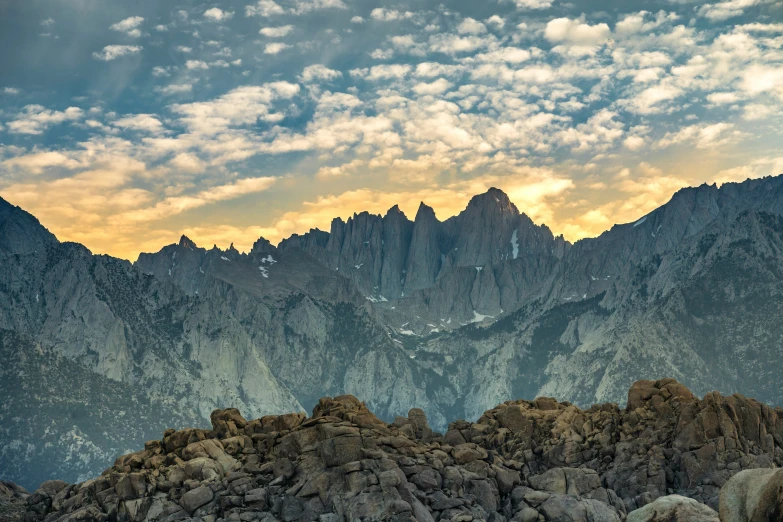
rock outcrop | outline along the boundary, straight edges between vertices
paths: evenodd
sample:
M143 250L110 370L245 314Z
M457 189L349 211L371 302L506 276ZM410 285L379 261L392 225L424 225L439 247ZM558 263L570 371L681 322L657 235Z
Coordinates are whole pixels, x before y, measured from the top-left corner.
M725 397L712 393L700 401L675 380L640 381L631 388L626 409L608 403L585 410L547 398L508 402L486 412L478 422L455 421L444 435L431 430L422 411L414 409L391 424L381 421L353 396L320 399L309 419L301 412L246 421L237 409L217 410L211 415L212 429L167 430L161 439L147 442L142 451L120 457L101 477L76 485L48 481L27 499L26 522L63 520L174 521L188 519L215 521L281 520L285 521L400 520L432 521L619 522L632 510L629 521L690 520L686 515L712 517L713 511L699 501L715 506L721 486L741 469L764 468L783 463L783 413L741 396ZM667 496L675 493L687 495L690 499Z
M30 494L23 488L13 483L5 481L0 481L0 522L15 522L23 518L27 505L26 501Z

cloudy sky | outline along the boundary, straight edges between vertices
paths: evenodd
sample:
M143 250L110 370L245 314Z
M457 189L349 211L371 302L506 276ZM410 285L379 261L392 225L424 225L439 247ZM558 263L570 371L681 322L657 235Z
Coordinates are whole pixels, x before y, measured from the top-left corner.
M34 214L62 240L81 241L94 252L135 259L140 251L154 251L185 233L202 245L248 249L261 234L272 241L316 227L328 230L331 218L365 210L381 214L396 203L412 218L421 199L434 207L441 220L462 210L471 196L493 186L504 189L521 210L570 240L597 235L615 223L633 221L669 199L682 186L783 173L783 0L723 0L704 3L687 0L485 0L382 2L374 0L234 0L212 1L0 0L0 196Z

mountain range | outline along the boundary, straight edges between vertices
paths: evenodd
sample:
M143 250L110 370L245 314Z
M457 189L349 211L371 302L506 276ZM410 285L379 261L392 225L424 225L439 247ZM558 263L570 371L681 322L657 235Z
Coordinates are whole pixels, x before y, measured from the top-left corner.
M485 410L510 399L550 396L585 407L597 402L624 402L628 388L638 379L675 378L700 395L716 389L726 394L739 392L773 405L783 404L778 368L783 350L783 176L682 189L669 202L633 223L617 225L598 237L570 243L520 212L502 191L495 189L474 197L461 214L441 222L423 202L412 222L395 206L383 216L360 212L346 221L334 219L329 232L315 230L286 239L276 246L261 237L250 252L201 248L186 236L156 253L141 254L135 263L92 253L82 245L58 241L34 216L0 198L0 392L6 398L0 406L0 475L31 489L50 477L78 482L101 472L117 454L126 453L158 435L163 426L205 426L214 408L238 407L251 418L312 409L320 397L350 393L362 399L382 419L390 420L412 408L423 408L435 429L445 430L447 419L477 419ZM125 420L113 431L101 418L119 415Z

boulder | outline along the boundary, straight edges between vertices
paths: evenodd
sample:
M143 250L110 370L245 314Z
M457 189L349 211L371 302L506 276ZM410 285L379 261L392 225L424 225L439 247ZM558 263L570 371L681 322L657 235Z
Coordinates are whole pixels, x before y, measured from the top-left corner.
M719 509L721 522L766 522L783 520L783 469L752 469L739 472L730 479L721 490Z
M184 510L191 514L199 508L212 501L214 497L213 491L209 487L201 486L183 494L180 500L180 504Z
M408 413L408 419L413 429L415 438L429 441L433 434L425 414L423 410L418 408L411 408Z
M678 495L670 495L657 499L653 502L628 514L626 522L720 522L717 512L707 506L689 498Z
M237 461L225 452L224 448L221 442L217 440L204 440L189 444L182 452L183 459L187 461L196 458L208 458L214 460L220 467L224 473L237 468Z
M242 430L246 427L247 422L236 408L231 408L223 410L217 410L213 411L210 417L214 432L218 439L223 439L236 436Z

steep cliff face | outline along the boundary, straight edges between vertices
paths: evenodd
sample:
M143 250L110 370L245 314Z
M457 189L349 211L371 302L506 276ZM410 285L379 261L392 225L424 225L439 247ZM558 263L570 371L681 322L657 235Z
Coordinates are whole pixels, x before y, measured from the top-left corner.
M300 249L352 281L388 320L390 324L409 324L408 330L420 333L431 330L434 323L438 329L453 329L483 316L497 316L520 305L531 294L529 278L533 270L538 278L534 285L546 280L545 272L552 271L571 246L561 237L554 237L546 226L538 226L516 208L504 192L491 188L487 193L474 197L462 213L443 222L438 220L433 209L422 202L412 223L395 205L384 217L366 213L356 214L346 222L335 218L330 233L315 231L283 241L279 247L282 252ZM501 281L495 278L496 271L503 271Z

